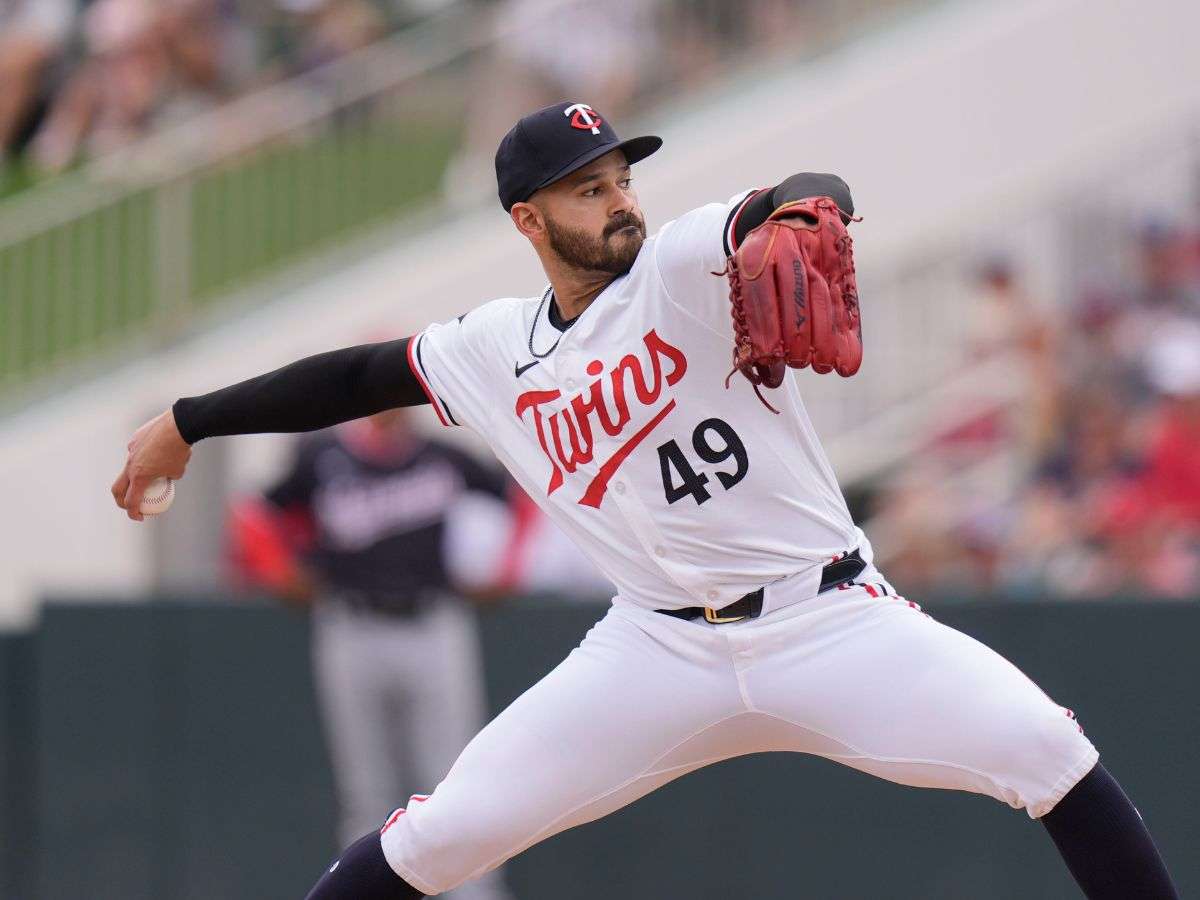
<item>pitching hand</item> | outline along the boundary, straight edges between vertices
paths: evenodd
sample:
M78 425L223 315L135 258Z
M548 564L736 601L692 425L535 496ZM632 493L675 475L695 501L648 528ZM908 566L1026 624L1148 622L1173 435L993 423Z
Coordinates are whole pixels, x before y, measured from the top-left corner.
M129 518L136 521L143 521L145 517L140 511L141 500L148 485L157 477L165 477L177 480L182 477L191 454L191 447L181 436L175 422L172 410L168 409L136 430L127 446L128 454L124 468L112 485L111 492L118 507L125 509Z

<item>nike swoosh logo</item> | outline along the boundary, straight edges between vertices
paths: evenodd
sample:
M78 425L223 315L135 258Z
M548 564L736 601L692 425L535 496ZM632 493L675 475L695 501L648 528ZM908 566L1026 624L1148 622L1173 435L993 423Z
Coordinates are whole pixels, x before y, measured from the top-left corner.
M519 378L522 374L531 368L539 364L540 360L535 360L523 366L515 363L514 372L515 377Z

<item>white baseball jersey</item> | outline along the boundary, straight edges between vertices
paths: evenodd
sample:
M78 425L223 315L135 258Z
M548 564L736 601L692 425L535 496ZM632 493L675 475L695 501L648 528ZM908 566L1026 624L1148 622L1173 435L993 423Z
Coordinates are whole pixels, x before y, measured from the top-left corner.
M724 386L731 365L733 336L727 280L721 275L738 213L749 194L744 192L725 204L713 203L689 212L646 240L630 272L614 280L569 327L562 331L548 318L552 296L495 300L449 323L429 327L410 344L410 360L443 424L470 426L484 437L522 486L617 585L619 599L653 609L702 605L718 609L763 586L789 577L802 590L813 594L823 565L836 555L860 547L869 562L870 550L851 518L791 376L769 396L778 416L757 399L749 382L738 373Z
M733 337L724 278L717 277L743 196L689 212L646 241L630 273L612 282L565 332L548 320L549 297L499 300L420 335L409 344L410 359L442 421L479 430L526 489L619 586L615 604L572 653L475 736L431 796L417 796L382 823L381 846L391 869L427 896L454 889L553 834L606 815L688 772L730 757L772 750L811 753L902 784L980 792L1041 817L1095 764L1098 757L1069 710L1056 704L1013 665L973 639L936 622L894 591L871 564L854 581L820 592L819 569L835 555L857 546L869 562L871 549L854 526L790 377L768 396L782 414L768 411L739 374L724 388ZM765 585L762 615L723 624L659 615L653 609L700 605L719 608Z

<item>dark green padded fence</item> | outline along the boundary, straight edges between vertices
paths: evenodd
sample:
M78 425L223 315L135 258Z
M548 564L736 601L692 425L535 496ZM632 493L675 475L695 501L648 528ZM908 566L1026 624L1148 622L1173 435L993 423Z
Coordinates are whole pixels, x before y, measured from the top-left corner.
M50 605L35 633L0 639L0 774L5 802L0 822L0 883L5 898L116 900L260 900L301 897L333 851L331 785L312 699L304 617L265 606L164 602L153 604ZM1038 824L984 797L900 788L816 759L777 754L739 759L689 776L607 819L554 838L509 864L508 879L520 900L803 900L1059 899L1079 896ZM935 616L989 643L1018 663L1051 694L1076 710L1109 768L1123 781L1158 837L1185 897L1200 896L1200 819L1197 765L1200 604L988 604L934 609ZM482 621L492 707L497 710L557 663L602 613L601 608L527 603L487 613Z
M0 896L7 898L29 896L18 889L28 883L34 849L34 793L31 781L32 757L35 745L32 709L33 690L32 677L31 636L24 634L0 634Z

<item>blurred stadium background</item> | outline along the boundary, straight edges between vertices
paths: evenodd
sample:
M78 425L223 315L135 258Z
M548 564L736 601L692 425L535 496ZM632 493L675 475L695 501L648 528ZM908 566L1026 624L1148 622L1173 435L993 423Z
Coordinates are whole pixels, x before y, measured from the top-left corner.
M445 320L495 296L526 296L543 283L537 265L496 207L490 158L498 138L521 112L565 96L590 102L631 134L642 126L666 137L665 151L638 168L650 228L697 204L808 169L845 176L866 219L855 229L868 349L862 373L848 382L803 374L810 407L850 500L894 584L945 620L993 644L1074 709L1155 830L1186 897L1200 894L1194 746L1200 734L1200 178L1200 7L1186 0L1093 4L1078 0L612 0L0 0L0 491L7 501L0 550L0 897L253 898L301 896L333 849L331 782L313 706L303 617L244 587L229 550L229 507L276 478L293 438L253 436L201 444L171 514L140 527L126 521L108 497L131 430L179 396L200 393L308 354ZM979 798L918 794L805 760L750 759L690 777L609 820L555 839L513 863L508 880L519 898L1076 897L1049 846L1028 822ZM481 612L490 703L496 710L553 665L601 613L604 594L555 591L529 570L511 601ZM453 550L463 571L484 569L469 539Z

